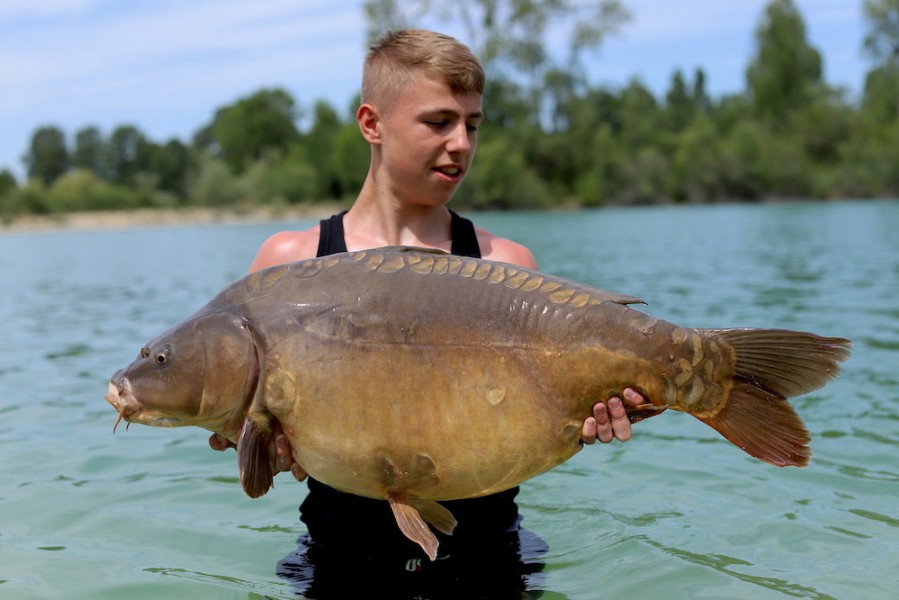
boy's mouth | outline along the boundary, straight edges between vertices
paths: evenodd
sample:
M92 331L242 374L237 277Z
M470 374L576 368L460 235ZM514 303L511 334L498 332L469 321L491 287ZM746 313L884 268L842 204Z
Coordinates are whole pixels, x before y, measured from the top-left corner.
M461 178L464 172L463 168L461 166L453 165L449 165L445 166L438 166L433 169L435 172L453 180Z

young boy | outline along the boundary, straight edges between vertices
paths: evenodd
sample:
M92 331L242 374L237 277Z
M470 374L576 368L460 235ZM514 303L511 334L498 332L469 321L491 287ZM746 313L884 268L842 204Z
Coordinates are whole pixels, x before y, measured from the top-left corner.
M404 30L386 34L372 48L365 61L360 106L356 115L361 134L371 147L370 167L362 188L350 210L333 217L308 230L278 232L263 243L250 267L250 271L322 255L392 245L404 245L437 248L449 252L536 268L535 258L527 247L473 226L471 222L450 211L446 206L471 166L477 143L478 127L483 118L482 99L485 81L483 69L467 47L446 35L420 30ZM429 567L419 548L400 534L387 503L344 494L310 478L309 492L300 510L313 544L334 553L346 552L369 560L374 555L394 558L397 568L418 570ZM514 500L518 488L491 496L445 503L459 521L453 537L439 536L442 557L465 545L495 539L518 529L518 512ZM581 436L586 444L630 439L631 429L623 404L639 405L643 398L632 390L625 390L623 398L598 399L591 417L584 422ZM298 480L307 477L299 465L291 464L286 438L278 436L278 470L291 469ZM228 443L214 435L209 441L214 449L224 449ZM366 423L347 423L348 431Z

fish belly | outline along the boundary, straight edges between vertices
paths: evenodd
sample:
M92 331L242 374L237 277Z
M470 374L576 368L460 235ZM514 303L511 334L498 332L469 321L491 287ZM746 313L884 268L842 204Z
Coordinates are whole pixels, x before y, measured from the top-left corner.
M351 362L340 359L349 353L333 347L331 354L320 350L317 374L304 376L287 413L280 416L298 461L311 475L336 488L360 495L382 498L388 493L403 492L434 500L472 497L508 489L565 461L580 449L580 429L590 405L552 386L553 376L540 377L546 362L532 351L508 352L484 349L393 347L388 351L382 348L353 349Z

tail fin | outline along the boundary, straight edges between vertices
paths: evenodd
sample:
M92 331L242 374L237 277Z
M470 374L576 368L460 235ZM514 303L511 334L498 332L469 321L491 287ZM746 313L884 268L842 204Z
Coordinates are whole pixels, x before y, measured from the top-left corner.
M848 358L852 344L848 339L818 336L808 333L784 330L744 329L721 329L708 332L723 338L733 347L736 357L734 386L717 413L702 420L752 456L776 466L806 466L811 453L807 445L811 438L800 418L786 399L816 390L835 378L840 372L840 363Z

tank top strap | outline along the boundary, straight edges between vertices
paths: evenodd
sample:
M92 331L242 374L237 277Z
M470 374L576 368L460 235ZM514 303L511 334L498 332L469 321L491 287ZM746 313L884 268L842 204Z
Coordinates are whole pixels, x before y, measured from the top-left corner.
M343 222L343 217L348 211L345 210L328 218L320 221L320 238L316 257L321 257L339 253L347 252Z
M451 254L464 257L478 258L482 257L474 226L471 220L465 218L450 210L451 218L451 237L452 241Z

